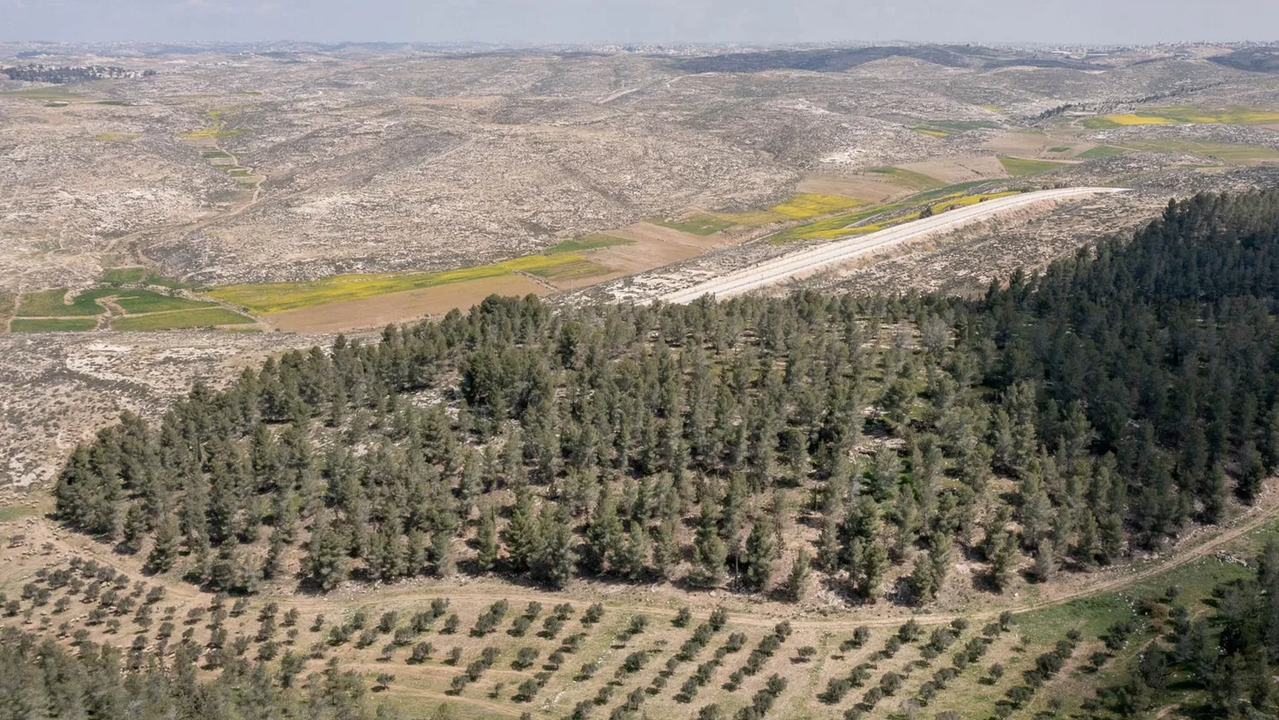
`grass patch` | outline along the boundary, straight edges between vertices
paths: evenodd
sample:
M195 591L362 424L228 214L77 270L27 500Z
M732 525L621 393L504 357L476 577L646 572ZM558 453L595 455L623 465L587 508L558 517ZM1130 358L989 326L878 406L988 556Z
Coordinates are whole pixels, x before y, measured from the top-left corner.
M199 130L180 134L183 139L211 139L215 140L231 138L244 134L245 130L240 128L230 128L223 117L225 111L233 108L211 109L206 114L209 119L209 125Z
M1209 109L1182 106L1178 107L1155 108L1124 114L1117 114L1085 119L1082 125L1091 129L1102 129L1118 127L1148 125L1203 124L1223 124L1246 125L1279 123L1279 113L1263 110L1234 106L1217 109Z
M228 159L232 157L230 154L220 150L216 150L212 151L206 151L201 154L203 159Z
M0 292L0 328L3 328L3 322L13 315L16 302L16 296L8 293Z
M752 226L760 226L783 221L808 219L865 205L867 201L846 196L812 193L800 193L783 203L764 210L722 214L718 217L737 225Z
M147 278L148 272L147 268L143 267L124 267L120 268L112 268L106 269L100 279L101 282L111 284L124 284L141 282Z
M58 86L51 87L27 88L22 89L0 92L0 96L22 98L42 101L70 103L75 102L96 102L100 99L73 94L66 87Z
M204 301L197 301L179 297L174 297L143 289L121 291L115 301L128 314L137 314L197 309L201 308L216 307L215 303Z
M896 183L914 190L928 190L940 187L945 184L940 181L924 174L895 167L877 167L870 169L870 172L892 177Z
M1057 153L1064 153L1069 151L1072 149L1071 146L1058 146L1049 149L1048 152Z
M659 218L646 218L647 222L657 225L701 236L707 236L731 227L734 223L721 217L704 214L697 214L681 220L670 220Z
M1078 157L1088 159L1100 159L1125 154L1127 151L1121 148L1105 145L1100 145L1079 154Z
M980 129L996 129L1000 126L992 122L981 121L929 121L913 129L920 130L920 128L924 128L936 131L947 132L963 132Z
M424 273L396 273L339 275L312 281L220 286L207 291L210 296L262 313L271 313L303 307L357 299L460 282L505 276L519 271L540 277L568 279L607 272L607 268L588 261L582 256L570 253L551 255L532 255L497 263L445 271Z
M15 333L20 332L78 332L95 330L98 321L91 318L40 318L36 319L16 318L10 321L10 331Z
M795 241L812 240L829 240L856 233L856 230L849 230L851 226L881 214L890 213L906 206L901 203L878 206L857 212L842 214L789 229L775 235L768 241L772 244L782 244Z
M611 246L633 244L633 240L602 234L591 234L559 243L545 250L543 254L552 255L567 253L583 252Z
M991 199L1017 194L1017 190L964 196L961 190L945 194L928 193L928 198L916 197L914 202L906 201L878 206L858 212L843 214L806 224L781 232L769 239L770 244L783 244L794 241L817 240L831 240L879 231L894 223L917 219L921 213L917 210L903 215L893 215L927 200L935 215L956 207L972 205ZM857 224L879 216L888 216L882 222L857 226Z
M105 309L93 302L99 297L114 293L109 289L101 289L85 291L76 296L71 304L65 304L64 299L67 294L67 288L56 289L23 294L18 313L18 317L85 317L103 313Z
M133 133L98 133L91 137L94 141L115 142L131 142L137 140L141 135Z
M37 509L32 507L20 505L14 506L0 506L0 523L11 522L37 513Z
M221 308L186 310L114 319L111 324L111 329L124 331L128 330L141 331L205 327L219 325L249 324L255 322L252 318Z
M950 136L950 133L946 131L920 126L911 128L916 132L932 137L939 138L945 138Z
M567 280L591 277L607 273L609 269L604 266L586 259L580 259L572 262L550 267L539 267L526 271L532 275L543 278L557 280Z
M1008 173L1013 176L1021 176L1032 175L1051 171L1062 166L1061 163L1000 155L998 159Z
M114 99L110 100L102 100L95 103L101 105L116 106L130 106L131 103L121 100L117 100Z
M941 198L956 197L970 190L990 183L990 180L976 180L946 185L930 190L918 193L903 200L900 204L920 203Z
M1169 139L1171 140L1148 140L1138 141L1131 144L1134 148L1156 152L1172 152L1237 162L1253 160L1270 160L1279 159L1279 151L1260 146L1236 143L1219 143Z
M802 193L796 195L784 203L771 207L770 211L791 219L807 219L865 205L866 201L843 196L811 193Z

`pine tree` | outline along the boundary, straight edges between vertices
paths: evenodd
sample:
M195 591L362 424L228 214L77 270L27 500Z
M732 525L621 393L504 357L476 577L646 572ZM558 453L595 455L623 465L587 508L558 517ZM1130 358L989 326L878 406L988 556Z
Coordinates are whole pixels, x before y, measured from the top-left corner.
M539 521L539 534L541 540L533 560L533 574L536 579L554 588L562 588L572 576L575 570L576 557L573 548L575 541L566 510L544 503Z
M766 591L771 576L772 566L775 556L775 547L773 541L773 530L757 519L746 542L745 557L747 567L745 577L745 584L750 588L758 592Z
M877 542L871 542L867 547L863 557L861 575L856 587L858 593L862 598L875 599L882 593L882 582L889 563L887 553L883 546Z
M597 503L594 516L587 528L583 565L588 572L597 573L603 572L607 563L617 556L622 546L623 527L617 512L617 501L608 491L606 484L604 490Z
M266 580L273 580L281 570L282 558L286 545L284 541L284 533L277 527L272 533L267 554L263 561L261 572L262 578Z
M430 556L433 567L433 571L436 577L444 578L452 576L456 569L456 565L451 543L452 537L450 532L443 530L437 530L431 535ZM420 571L420 565L411 568L407 574L415 574Z
M1255 444L1251 440L1246 442L1240 453L1240 466L1242 470L1236 486L1236 492L1242 502L1252 504L1260 491L1262 482L1266 473L1262 457Z
M719 511L714 502L704 500L701 504L701 513L693 547L693 559L694 567L689 577L690 583L704 587L713 587L722 582L727 554L727 550L719 535Z
M646 528L640 522L632 521L631 530L625 543L625 547L616 570L627 579L634 581L639 579L644 575L645 563L649 553L648 540Z
M987 555L990 566L991 579L996 588L1003 591L1009 584L1016 555L1016 540L1012 535L1004 531L999 531L987 539Z
M910 577L911 592L921 604L932 600L935 594L935 580L932 560L926 555L921 554L916 557Z
M1202 521L1212 524L1219 521L1224 513L1227 501L1228 490L1225 471L1220 463L1215 463L1205 474L1203 480L1203 486L1199 492L1202 499Z
M322 512L316 516L303 565L304 576L324 593L332 590L346 578L346 550L341 535L331 527L327 513Z
M481 513L476 540L478 546L476 558L476 562L480 569L485 571L492 570L495 566L498 558L499 550L495 513L493 506L487 505Z
M524 486L516 494L516 499L506 531L506 541L510 563L513 569L520 572L528 570L541 544L538 520L533 504L532 493Z
M785 594L791 601L796 602L803 600L808 588L809 579L811 574L810 566L811 562L808 550L804 547L800 547L784 586Z
M154 542L146 563L148 571L157 574L166 572L171 569L178 555L179 543L179 530L177 520L171 515L166 515L161 521L155 531Z
M125 515L120 548L128 554L135 554L140 550L144 538L149 529L146 512L141 504L135 503L130 505Z
M1080 530L1075 552L1076 556L1085 567L1090 567L1094 564L1099 540L1099 530L1095 517L1090 513L1085 513L1085 517Z
M1045 539L1040 541L1039 545L1036 551L1033 573L1037 581L1042 582L1047 582L1055 572L1056 568L1056 562L1054 549L1050 540Z
M839 537L839 530L840 520L836 515L829 513L823 514L821 529L817 545L817 564L828 573L832 573L839 568L839 559L841 548Z
M932 567L934 595L940 590L948 573L951 563L953 547L953 542L949 534L936 530L930 538L928 557Z
M679 561L679 549L676 539L676 521L672 516L666 516L662 521L657 530L656 540L653 546L653 564L659 576L664 579L670 579Z

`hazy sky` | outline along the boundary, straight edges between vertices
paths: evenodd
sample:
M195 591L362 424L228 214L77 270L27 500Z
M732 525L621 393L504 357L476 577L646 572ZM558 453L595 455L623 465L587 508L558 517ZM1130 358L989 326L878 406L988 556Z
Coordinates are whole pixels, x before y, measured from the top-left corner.
M758 42L889 40L1019 42L1142 43L1170 40L1279 40L1279 0L969 0L0 0L0 39L79 41L148 40L480 41L522 43L729 41Z

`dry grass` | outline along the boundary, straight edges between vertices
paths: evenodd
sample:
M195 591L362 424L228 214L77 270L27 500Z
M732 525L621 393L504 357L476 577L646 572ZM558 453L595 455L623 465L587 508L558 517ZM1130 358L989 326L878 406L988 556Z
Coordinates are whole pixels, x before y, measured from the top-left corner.
M143 331L211 327L225 325L252 324L254 319L222 308L208 308L206 309L183 310L117 318L111 321L110 329L122 331Z
M432 273L397 273L340 275L313 281L225 286L214 288L207 293L216 298L262 313L272 313L315 305L352 300L461 282L501 277L520 272L548 278L576 278L607 273L608 269L574 253L558 253L551 255L532 255L492 264Z

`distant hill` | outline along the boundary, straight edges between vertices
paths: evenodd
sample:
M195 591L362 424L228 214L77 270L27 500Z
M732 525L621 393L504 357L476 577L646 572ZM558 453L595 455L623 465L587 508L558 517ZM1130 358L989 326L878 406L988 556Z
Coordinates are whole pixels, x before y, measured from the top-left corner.
M1279 73L1279 47L1253 47L1238 50L1226 55L1211 57L1209 61L1228 67L1244 71L1266 73Z
M689 73L720 72L751 73L782 69L807 70L817 72L842 72L867 63L893 57L907 57L947 67L973 67L983 69L1020 65L1077 69L1097 69L1093 64L1025 53L1016 53L969 46L925 46L875 46L859 48L838 48L803 50L782 50L725 54L693 58L678 62L679 69Z

